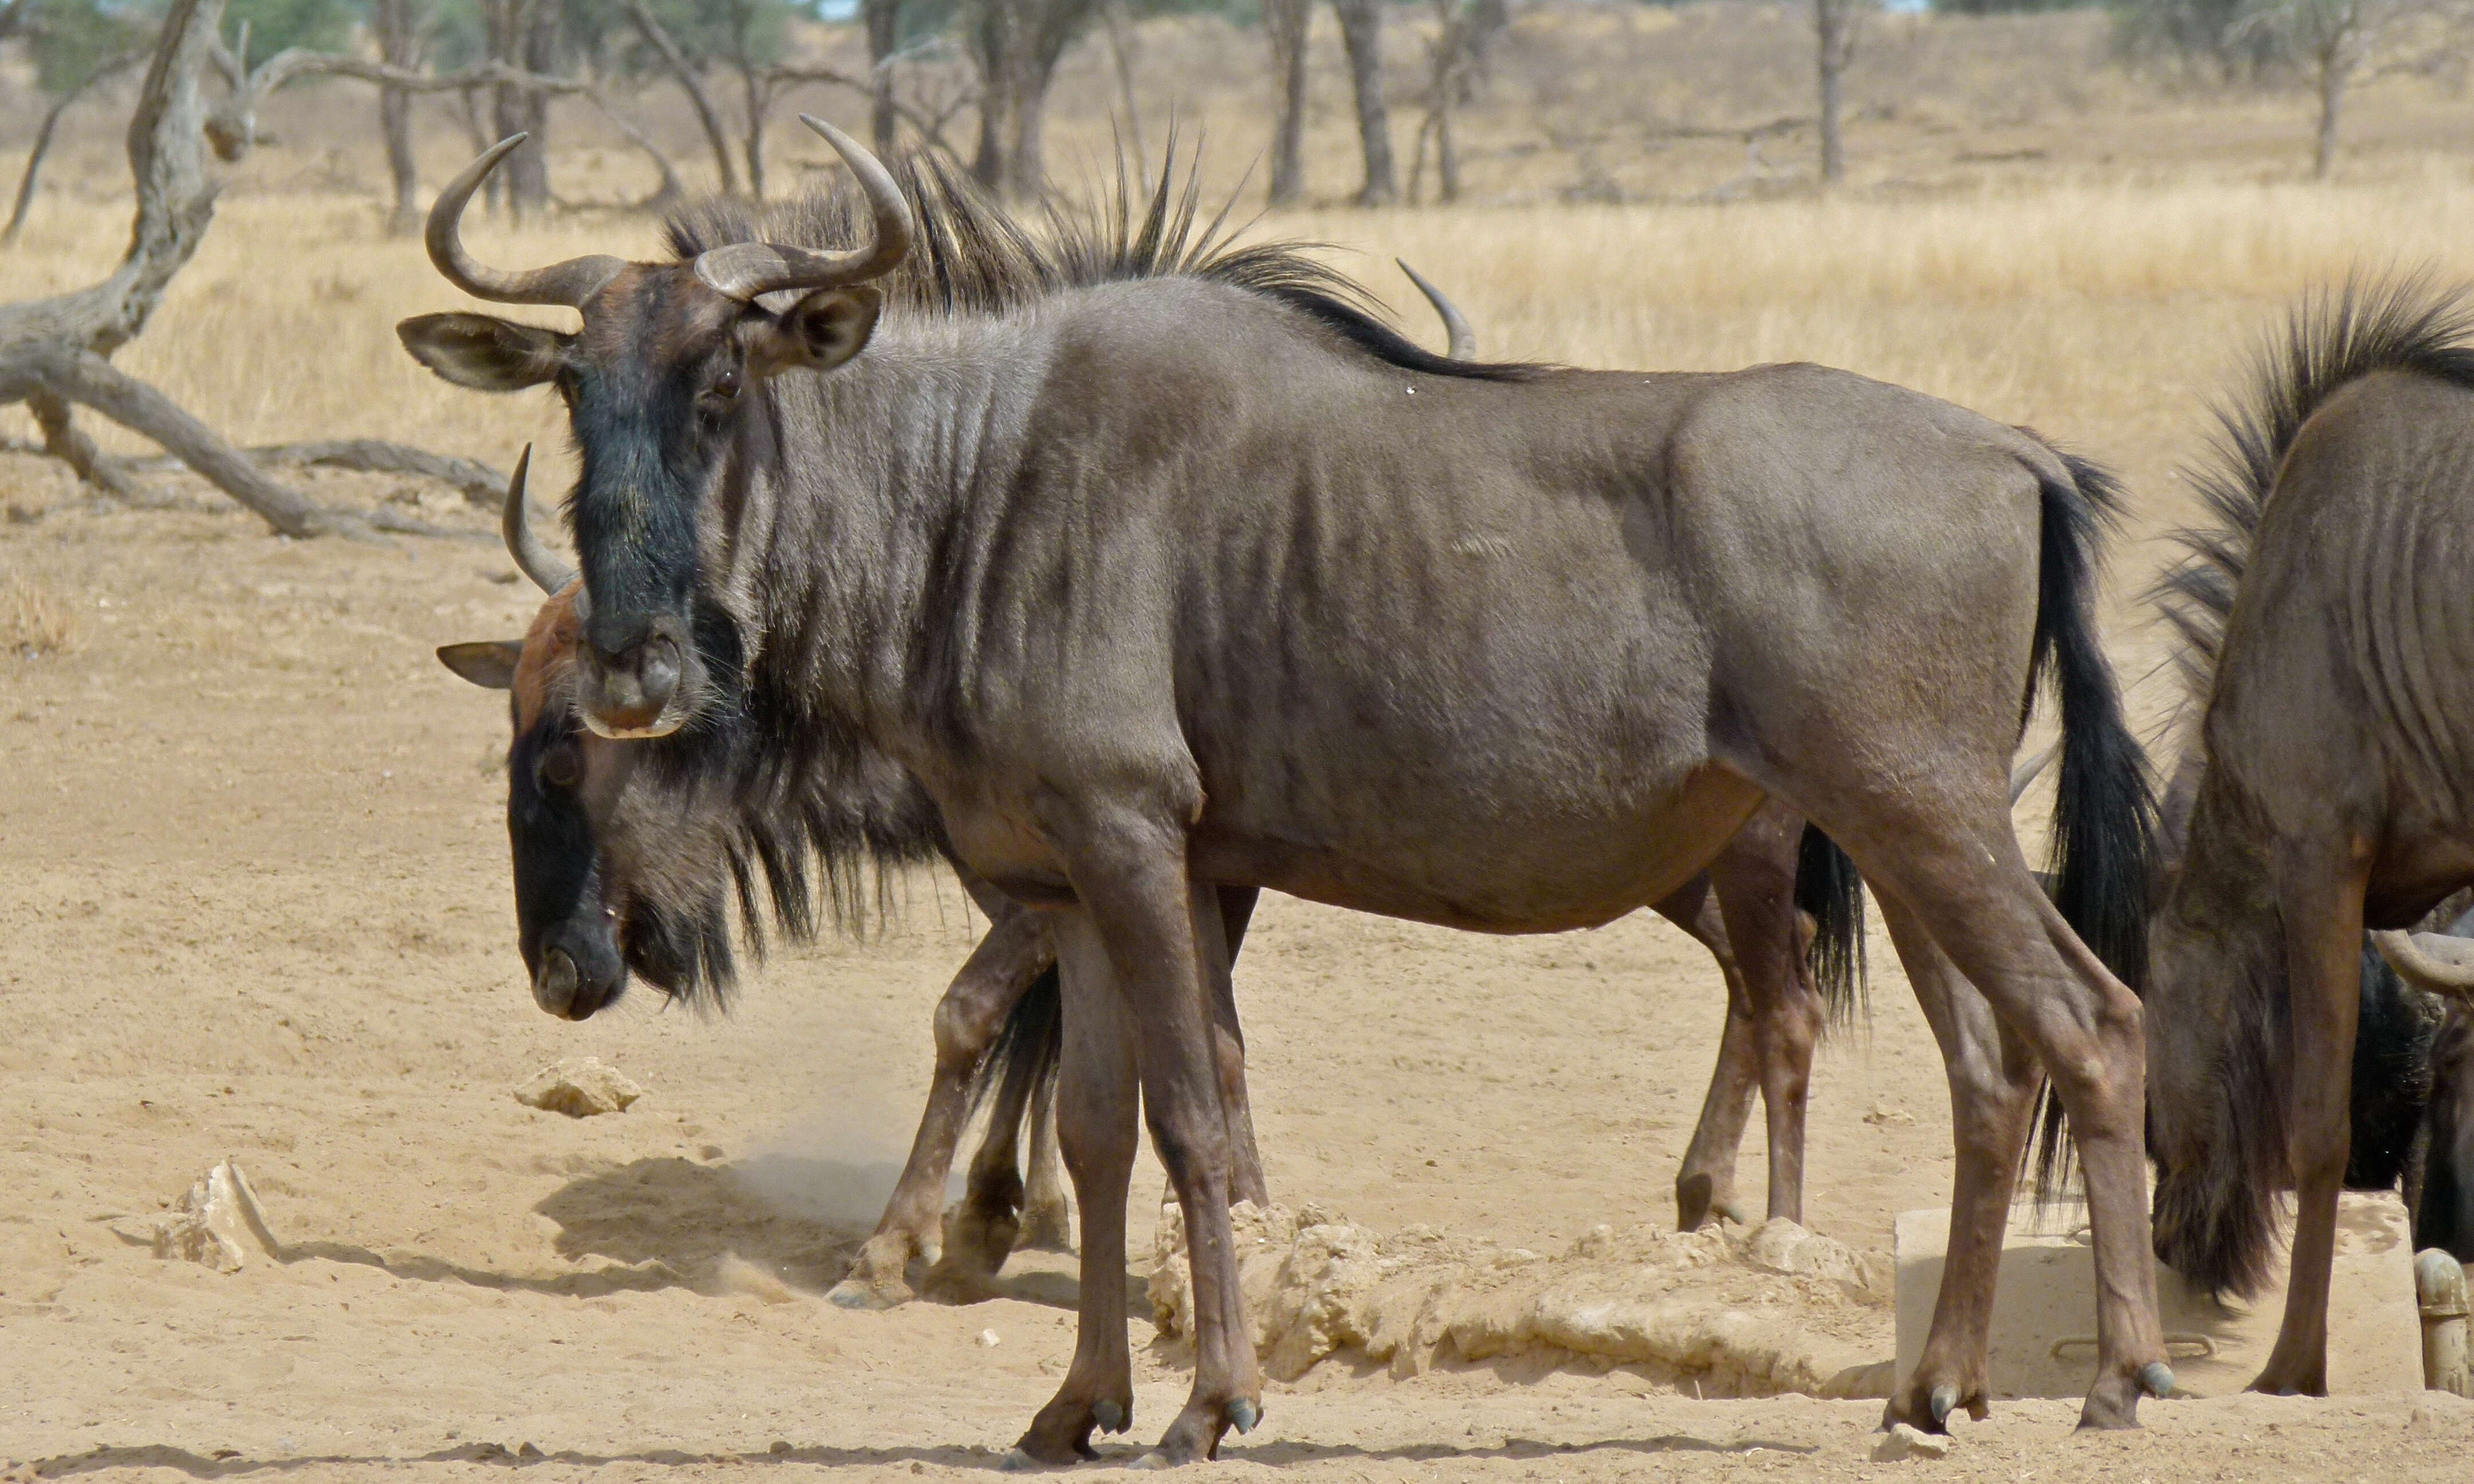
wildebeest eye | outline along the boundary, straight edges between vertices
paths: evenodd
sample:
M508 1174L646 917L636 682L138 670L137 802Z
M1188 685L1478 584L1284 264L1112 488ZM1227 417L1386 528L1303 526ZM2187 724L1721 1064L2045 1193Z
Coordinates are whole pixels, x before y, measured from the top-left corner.
M564 789L572 787L578 778L578 760L575 750L570 744L561 744L545 751L537 766L537 774L540 780L547 785Z
M739 395L741 387L740 373L735 369L726 369L716 375L710 389L712 395L725 402L734 398Z

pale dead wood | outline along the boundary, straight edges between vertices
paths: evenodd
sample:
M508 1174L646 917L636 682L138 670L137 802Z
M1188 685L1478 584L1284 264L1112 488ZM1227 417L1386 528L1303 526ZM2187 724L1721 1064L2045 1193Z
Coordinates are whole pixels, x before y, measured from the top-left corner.
M0 306L0 401L48 400L47 441L75 465L107 471L109 467L67 422L68 404L85 405L155 441L285 536L368 535L368 522L348 514L326 511L267 476L219 436L156 389L113 368L108 357L141 332L176 275L193 256L212 218L216 189L204 169L207 108L200 90L201 77L212 66L223 0L175 0L166 14L127 136L137 203L130 250L111 276L83 291ZM97 482L111 489L108 472Z

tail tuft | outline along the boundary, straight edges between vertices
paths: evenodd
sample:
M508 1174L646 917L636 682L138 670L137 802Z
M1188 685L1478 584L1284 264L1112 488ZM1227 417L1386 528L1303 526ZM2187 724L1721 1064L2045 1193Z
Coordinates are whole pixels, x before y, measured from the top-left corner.
M1852 859L1817 826L1807 823L1801 835L1794 891L1795 906L1812 920L1817 929L1807 952L1807 969L1824 1004L1829 1023L1843 1026L1870 1014L1865 951L1865 910L1862 880Z

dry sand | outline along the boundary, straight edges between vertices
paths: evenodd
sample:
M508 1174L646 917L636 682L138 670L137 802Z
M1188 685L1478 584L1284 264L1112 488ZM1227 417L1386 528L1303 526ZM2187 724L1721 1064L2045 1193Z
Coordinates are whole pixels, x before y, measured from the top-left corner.
M1025 1262L998 1301L849 1314L820 1302L882 1193L927 1080L927 1012L972 937L958 893L922 874L880 934L777 959L726 1019L667 1012L645 995L581 1027L552 1022L529 1004L514 949L500 811L503 710L430 660L436 642L515 634L531 602L490 544L281 544L235 515L81 512L50 467L10 458L0 475L36 520L0 524L0 566L73 632L67 653L0 658L0 1460L56 1476L448 1479L522 1466L541 1478L868 1477L988 1470L1051 1389L1071 1349L1071 1266L1055 1257ZM1518 941L1465 936L1271 899L1239 970L1272 1187L1385 1231L1415 1224L1545 1249L1601 1223L1662 1222L1720 1021L1717 979L1693 945L1644 915L1597 932ZM2067 1403L2004 1403L1942 1463L1870 1464L1878 1403L1700 1400L1653 1376L1514 1358L1398 1379L1336 1360L1268 1395L1267 1426L1226 1448L1222 1472L1273 1469L1301 1478L1869 1476L1903 1468L1979 1479L2463 1478L2474 1466L2474 1406L2447 1398L2151 1403L2140 1435L2075 1438ZM1809 1223L1858 1247L1886 1248L1893 1212L1947 1199L1950 1138L1937 1059L1886 950L1879 944L1873 1027L1828 1049L1816 1084ZM153 1256L144 1236L202 1170L230 1155L247 1170L295 1260L224 1275ZM594 1054L648 1089L625 1113L577 1120L520 1106L511 1089L549 1061ZM1135 1320L1139 1439L1166 1424L1185 1384L1179 1352Z

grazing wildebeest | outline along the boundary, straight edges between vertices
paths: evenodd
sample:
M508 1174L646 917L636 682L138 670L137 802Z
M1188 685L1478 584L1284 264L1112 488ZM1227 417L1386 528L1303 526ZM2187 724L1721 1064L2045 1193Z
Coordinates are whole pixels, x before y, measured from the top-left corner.
M1083 1218L1080 1336L1073 1365L1019 1445L1026 1460L1068 1462L1131 1420L1123 1229L1138 1113L1172 1177L1188 1230L1199 1338L1190 1400L1157 1445L1163 1460L1198 1459L1260 1418L1260 1379L1234 1280L1228 1140L1214 1061L1212 972L1226 961L1215 891L1231 883L1474 930L1537 933L1596 924L1664 898L1704 870L1767 799L1798 808L1861 868L1946 1054L1958 1141L1951 1251L1930 1339L1887 1416L1938 1429L1956 1404L1982 1411L1994 1271L2039 1069L2050 1073L2077 1137L2095 1239L2098 1353L2082 1424L2134 1426L2140 1392L2170 1390L2147 1247L2140 1004L2038 887L2011 828L2007 768L2041 677L2061 697L2063 898L2136 933L2148 823L2146 786L2090 610L2106 481L2031 436L1917 394L1811 365L1659 375L1455 363L1416 348L1364 311L1355 286L1294 247L1221 245L1162 189L1118 257L928 251L906 273L914 213L887 170L830 127L811 121L852 167L873 232L856 249L847 196L758 216L725 204L673 226L673 262L591 257L512 274L472 260L455 223L502 143L449 186L430 219L432 260L477 298L578 308L579 334L466 314L421 317L400 331L424 364L468 387L558 386L583 458L570 508L590 603L573 678L578 713L612 738L741 728L790 768L867 741L920 783L956 855L1008 895L1049 909L1065 996L1057 1131ZM958 203L936 245L1017 232Z
M524 523L525 456L510 487L502 524L511 555L548 597L525 638L443 646L440 660L467 681L511 692L509 819L521 949L545 1011L584 1019L621 993L631 959L647 958L658 986L674 994L725 993L732 971L720 882L730 879L760 948L764 923L747 888L774 851L757 842L788 837L779 821L749 821L738 830L701 828L694 840L734 850L733 860L687 870L678 845L634 854L660 863L661 880L641 886L604 860L584 804L588 796L624 816L658 802L653 826L621 817L617 833L658 836L691 812L662 791L630 797L609 774L626 744L595 740L571 718L559 683L572 669L579 587ZM878 1227L830 1297L847 1306L885 1306L912 1297L904 1273L911 1257L934 1254L932 1286L958 1297L978 1293L1016 1244L1064 1246L1067 1221L1042 1113L1057 1056L1055 953L1033 915L956 868L993 925L940 1002L934 1020L937 1069L910 1160ZM1729 1014L1708 1102L1677 1181L1680 1218L1686 1231L1719 1214L1745 1219L1731 1198L1734 1165L1754 1094L1770 1107L1770 1216L1800 1220L1805 1094L1825 1004L1848 1014L1860 978L1861 893L1850 862L1775 804L1758 813L1710 869L1657 908L1710 949L1727 980ZM937 1239L945 1178L970 1108L992 1099L987 1134L940 1252ZM693 918L695 954L631 947L638 898L650 896L656 924ZM637 778L691 783L711 802L778 811L782 802L768 790L745 799L688 767ZM795 939L812 933L818 915L782 912L782 894L804 903L808 879L770 880L775 923ZM1448 301L1419 280L1443 316L1460 359L1471 334ZM825 882L848 881L850 862L829 852L821 862ZM1016 1163L1024 1118L1031 1126L1029 1180ZM705 882L701 900L679 906L679 880ZM810 812L831 822L848 813L830 800ZM1730 941L1722 900L1731 903L1743 949ZM815 826L808 837L842 840L847 830ZM686 981L667 966L683 961L698 967ZM649 935L656 945L681 936L667 927ZM827 894L836 907L854 906L845 891ZM880 816L916 819L917 813L887 806ZM1254 1194L1244 1173L1233 1182L1244 1199Z
M2410 982L2464 991L2452 939L2401 932L2474 879L2474 324L2462 299L2412 277L2315 298L2297 308L2243 404L2223 412L2219 467L2199 481L2217 523L2186 537L2190 555L2162 584L2165 610L2182 633L2191 729L2169 802L2187 794L2187 833L2161 881L2147 993L2157 1253L2188 1278L2217 1290L2253 1292L2272 1260L2273 1204L2281 1191L2297 1193L2291 1281L2278 1340L2252 1387L2281 1394L2324 1392L2327 1304L2337 1195L2347 1172L2365 930Z

